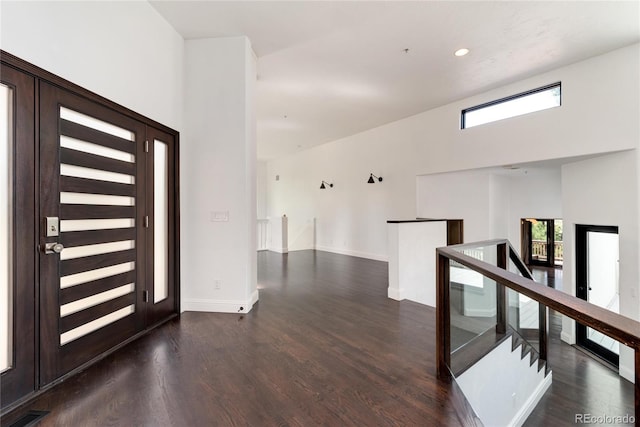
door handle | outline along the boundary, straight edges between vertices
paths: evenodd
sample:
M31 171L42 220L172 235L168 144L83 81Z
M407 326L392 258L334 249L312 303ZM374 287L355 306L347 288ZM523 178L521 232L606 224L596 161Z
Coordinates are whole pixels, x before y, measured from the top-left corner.
M54 253L59 254L63 251L64 247L61 243L54 242L52 243L46 243L45 246L45 254L52 254Z

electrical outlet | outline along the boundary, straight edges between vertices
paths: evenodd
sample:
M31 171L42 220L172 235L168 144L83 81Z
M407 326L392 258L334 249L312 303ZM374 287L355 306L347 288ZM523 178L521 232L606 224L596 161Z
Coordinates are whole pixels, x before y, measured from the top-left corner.
M216 290L220 290L221 288L221 280L217 279L215 279L214 282L214 289Z

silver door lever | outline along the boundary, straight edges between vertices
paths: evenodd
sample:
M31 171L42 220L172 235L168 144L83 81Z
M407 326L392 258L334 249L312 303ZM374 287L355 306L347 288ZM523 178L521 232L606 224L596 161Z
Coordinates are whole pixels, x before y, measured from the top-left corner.
M57 243L55 242L53 243L46 243L45 246L45 254L50 254L55 253L59 254L63 251L64 247L61 243Z

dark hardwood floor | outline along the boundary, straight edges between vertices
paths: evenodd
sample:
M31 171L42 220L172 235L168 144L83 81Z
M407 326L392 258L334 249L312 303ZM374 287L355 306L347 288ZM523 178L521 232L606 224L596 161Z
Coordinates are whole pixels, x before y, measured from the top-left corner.
M51 411L40 426L431 426L461 426L453 408L449 385L435 380L435 310L416 303L387 299L387 263L314 251L303 251L285 255L263 252L259 254L260 301L249 314L243 315L187 312L41 396L28 408Z
M453 407L454 389L435 378L435 309L407 301L397 302L387 298L387 263L315 251L302 251L283 255L264 251L258 255L260 301L248 315L187 312L42 395L25 409L51 411L40 426L457 426L462 425ZM572 425L574 412L618 414L632 394L613 372L565 344L551 343L564 349L551 365L554 370L554 384L526 426Z

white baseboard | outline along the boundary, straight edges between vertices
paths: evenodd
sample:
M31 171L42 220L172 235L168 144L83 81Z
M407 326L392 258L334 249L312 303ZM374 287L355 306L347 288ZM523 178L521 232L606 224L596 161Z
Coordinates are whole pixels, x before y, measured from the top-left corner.
M375 260L380 261L388 262L388 256L363 252L355 251L347 249L341 249L330 247L324 246L320 246L316 245L316 250L351 256L362 258Z
M550 372L536 388L519 411L514 417L512 421L509 425L518 427L522 426L539 402L552 383L552 372ZM532 366L537 366L537 361L536 363ZM544 372L544 369L540 372Z
M301 251L309 250L313 250L316 249L312 246L308 246L310 247L291 247L287 250L290 252Z
M254 304L259 300L259 291L256 289L247 300L223 300L201 299L182 299L182 312L187 311L225 313L247 313L252 309Z
M563 330L560 336L562 341L570 345L572 345L576 343L574 335Z
M270 246L267 250L279 253L288 253L288 248L282 247L274 247Z
M388 287L388 298L400 301L404 299L403 293L403 289L400 289Z

